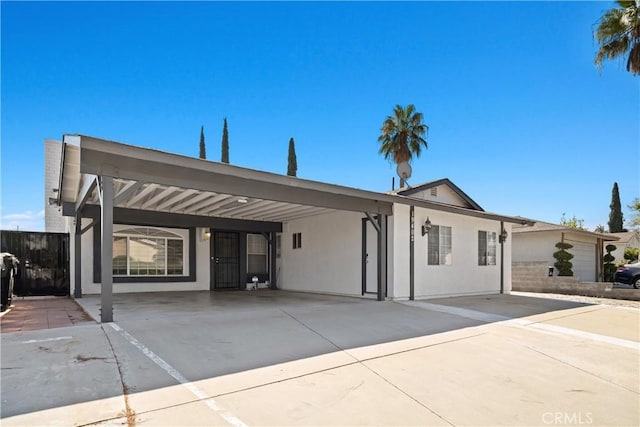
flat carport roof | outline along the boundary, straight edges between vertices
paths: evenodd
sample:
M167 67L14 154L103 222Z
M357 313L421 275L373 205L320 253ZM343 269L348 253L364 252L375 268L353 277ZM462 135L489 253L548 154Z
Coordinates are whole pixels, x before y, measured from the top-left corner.
M528 224L529 220L489 213L476 209L469 209L392 194L381 193L313 181L244 168L80 135L65 135L63 139L58 204L62 206L63 215L76 217L75 246L76 283L81 282L79 267L81 263L80 254L81 234L94 225L100 225L100 254L112 253L113 223L126 219L130 222L144 223L145 213L153 212L167 223L216 228L222 223L228 228L271 233L281 231L283 222L338 210L343 211L361 212L371 220L378 234L378 300L383 300L386 287L386 263L379 261L386 259L388 235L386 217L392 215L394 203L428 208L459 214L513 223ZM112 321L112 261L110 257L101 257L100 267L103 304L102 321ZM91 217L95 220L88 226L82 229L81 217Z
M72 216L86 204L99 204L99 188L96 177L112 177L114 187L114 208L145 210L205 217L229 218L243 220L283 222L337 210L361 212L372 214L393 215L393 203L408 205L519 224L534 224L525 218L507 216L404 196L370 191L271 173L119 143L82 135L64 135L63 150L58 199L65 215Z

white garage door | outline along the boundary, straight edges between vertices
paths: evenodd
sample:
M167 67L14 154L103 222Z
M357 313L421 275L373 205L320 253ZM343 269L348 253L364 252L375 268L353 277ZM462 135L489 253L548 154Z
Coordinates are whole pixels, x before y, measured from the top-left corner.
M584 282L596 282L596 262L595 257L596 255L595 244L591 244L580 242L576 242L567 240L567 243L573 244L573 248L567 250L575 256L572 260L574 276L578 277L579 281Z

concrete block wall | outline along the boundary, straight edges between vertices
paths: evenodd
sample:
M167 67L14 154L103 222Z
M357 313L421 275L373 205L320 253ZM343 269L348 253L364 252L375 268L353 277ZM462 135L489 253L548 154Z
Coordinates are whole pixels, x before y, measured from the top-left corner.
M550 277L548 273L549 264L545 261L521 261L512 263L512 289L516 291L541 292L554 292L552 291L571 287L577 285L579 282L577 277L554 276ZM554 269L554 274L558 273Z

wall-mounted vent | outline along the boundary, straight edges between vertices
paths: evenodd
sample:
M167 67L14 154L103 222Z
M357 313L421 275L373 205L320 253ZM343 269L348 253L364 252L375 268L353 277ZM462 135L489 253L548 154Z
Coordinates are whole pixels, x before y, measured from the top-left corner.
M437 187L434 187L430 189L430 192L431 196L436 197L437 197Z

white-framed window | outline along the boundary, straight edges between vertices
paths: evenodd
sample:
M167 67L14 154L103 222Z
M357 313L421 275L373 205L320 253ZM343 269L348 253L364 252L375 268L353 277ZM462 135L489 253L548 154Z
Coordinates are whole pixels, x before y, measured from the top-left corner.
M185 245L183 236L164 230L142 227L136 227L119 230L113 234L113 265L112 270L114 276L184 276Z
M247 234L247 272L253 274L264 274L268 273L268 246L267 241L263 235L257 234Z
M496 257L497 249L496 236L497 236L496 232L478 231L478 265L482 266L491 265L496 265Z
M427 241L427 251L428 265L452 265L452 228L447 226L432 225L431 229L429 231Z

